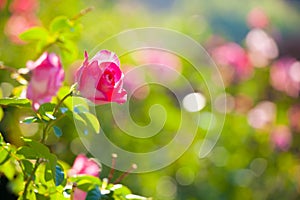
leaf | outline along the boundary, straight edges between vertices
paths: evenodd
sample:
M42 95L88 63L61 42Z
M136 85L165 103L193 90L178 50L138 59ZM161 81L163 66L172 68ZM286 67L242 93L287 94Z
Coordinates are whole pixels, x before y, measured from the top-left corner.
M47 114L50 115L48 114L53 113L54 107L55 109L56 104L50 103L44 103L46 104L42 104L38 110L38 114L39 112L42 116Z
M34 116L30 116L32 117L27 117L23 120L20 122L23 123L28 124L37 122L41 122L39 118Z
M124 197L128 200L147 200L148 198L142 196L131 194L129 194Z
M47 40L49 36L49 35L48 31L44 28L42 27L35 27L31 28L27 30L19 35L20 39L24 40L25 41L30 41Z
M64 180L64 172L62 168L60 167L62 166L56 165L55 176L55 185L57 186L61 184L62 184L62 183Z
M90 129L91 128L93 132L97 133L97 135L100 131L100 124L96 116L91 113L87 112L83 112L79 114L84 121L86 122L87 126Z
M29 175L31 174L33 169L33 165L32 162L28 161L30 160L22 159L21 161L24 167L24 170L28 176Z
M69 109L65 107L60 107L59 109L63 115L65 113L68 111L69 111Z
M50 200L50 197L49 196L45 196L41 194L37 193L35 193L36 197L37 200Z
M33 154L32 151L36 153L36 158L42 158L46 159L46 170L45 175L47 175L48 171L51 171L52 176L50 178L48 175L47 179L49 180L51 179L55 180L55 175L57 159L55 155L50 153L49 148L43 144L34 140L26 138L23 138L24 142L30 147L24 149L26 149L25 151L27 152L21 152L27 159L28 157L29 156L25 153ZM19 151L18 152L20 155Z
M17 150L17 154L22 155L26 158L29 159L36 159L38 158L38 154L37 153L33 148L27 146L23 146L21 147Z
M58 43L58 45L61 49L62 50L61 53L63 60L66 60L64 61L68 62L72 61L77 58L78 54L78 48L76 43L71 40L67 39L69 40L66 40L62 41L64 42Z
M88 191L86 198L86 200L101 200L101 195L100 191L98 187L96 187L92 190Z
M9 146L8 145L4 145L3 142L0 146L0 165L2 165L9 160L10 156L9 154L10 152Z
M131 191L125 186L120 184L116 184L111 188L109 189L112 191L114 191L114 195L119 196L125 197L126 195L131 194Z
M54 133L58 138L62 136L63 133L62 133L61 129L57 126L53 126L53 129Z
M98 178L93 176L87 175L76 175L78 176L71 177L70 180L71 182L75 182L77 183L77 187L82 190L87 192L96 186L100 186L101 184L101 180Z
M9 105L14 106L18 105L19 106L23 106L25 107L30 106L30 101L28 99L16 98L4 98L0 99L0 105L8 106Z
M2 108L0 106L0 121L3 119L4 113Z
M23 138L23 141L35 151L40 156L38 157L44 158L48 158L50 156L50 152L47 146L46 146L41 143L31 139L25 138Z
M70 24L70 23L69 19L65 16L59 16L55 18L51 21L49 28L50 32L53 33L57 32L61 32L65 30L71 29L73 27Z

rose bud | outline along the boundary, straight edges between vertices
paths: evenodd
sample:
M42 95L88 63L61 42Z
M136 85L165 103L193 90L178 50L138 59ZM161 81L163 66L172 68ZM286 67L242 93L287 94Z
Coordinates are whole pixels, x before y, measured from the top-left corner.
M127 99L127 92L123 88L123 81L124 75L120 68L120 62L116 54L107 50L100 50L89 62L87 52L85 52L85 59L82 66L77 70L75 79L78 84L78 90L82 96L88 99L96 104L103 104L111 102L124 103Z

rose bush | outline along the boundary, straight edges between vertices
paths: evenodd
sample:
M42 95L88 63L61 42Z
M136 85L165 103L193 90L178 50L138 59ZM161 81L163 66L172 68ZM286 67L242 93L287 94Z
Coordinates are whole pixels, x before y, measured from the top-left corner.
M85 53L85 59L82 66L79 69L76 74L76 81L78 84L78 89L81 95L86 98L97 104L103 104L111 102L124 103L127 98L127 94L123 87L123 81L124 75L120 69L120 62L116 54L107 50L100 50L89 62L87 53Z
M54 53L44 53L36 62L30 61L27 64L27 68L31 71L32 75L27 89L26 96L28 99L32 100L32 105L35 110L39 108L41 104L51 101L51 98L56 95L57 91L61 86L64 79L64 71L61 64L60 58Z

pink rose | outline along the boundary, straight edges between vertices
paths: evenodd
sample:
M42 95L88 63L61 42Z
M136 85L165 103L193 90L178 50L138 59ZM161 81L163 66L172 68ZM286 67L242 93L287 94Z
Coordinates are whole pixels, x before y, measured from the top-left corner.
M120 62L116 54L107 50L100 50L89 62L87 53L85 53L85 60L82 65L77 72L75 78L78 85L78 89L83 97L88 99L97 104L103 104L111 102L124 103L127 99L127 92L123 88L123 81L124 75L120 69Z
M27 62L27 68L31 71L32 75L31 79L27 88L26 97L32 100L33 104L32 104L34 109L37 110L41 104L51 101L52 97L55 96L58 90L62 84L64 77L64 71L61 64L59 57L53 53L49 54L45 53L35 62L31 61Z
M99 176L101 169L100 165L94 160L92 159L88 159L85 155L81 154L79 154L76 158L71 169L69 170L68 175L69 176L73 176L82 174L89 175L97 177L99 177ZM87 193L79 189L75 189L74 193L74 197L73 200L85 200Z

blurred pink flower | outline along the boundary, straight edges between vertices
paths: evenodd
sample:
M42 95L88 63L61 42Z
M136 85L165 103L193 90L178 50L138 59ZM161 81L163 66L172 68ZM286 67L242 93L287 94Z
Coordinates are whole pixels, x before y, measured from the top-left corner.
M68 172L68 176L70 177L78 175L89 175L97 177L99 177L101 171L101 167L99 163L92 159L87 158L85 155L81 154L79 154L76 158L71 169ZM87 193L81 190L76 188L74 192L74 196L73 200L84 200L86 197Z
M5 8L7 1L8 0L0 0L0 10L3 10Z
M272 126L275 121L276 115L276 106L273 102L267 101L263 101L259 103L256 106L248 112L248 124L254 128L261 129L269 127L267 126Z
M247 22L250 27L255 28L265 28L269 23L269 19L265 12L260 8L256 7L257 8L253 8L249 13L247 17Z
M127 99L127 94L123 87L123 81L124 75L120 68L120 62L116 54L107 50L100 50L89 62L87 53L85 53L85 59L82 66L77 71L75 79L78 84L78 89L83 97L88 99L97 104L103 104L111 102L124 103Z
M277 126L271 133L271 141L278 149L286 151L290 146L292 139L292 135L288 127L283 125L279 125L281 126Z
M212 57L216 63L222 67L230 67L237 79L243 79L247 78L251 75L253 70L252 66L249 61L248 57L246 53L242 47L235 43L227 43L225 44L220 46L213 49L211 53Z
M280 91L284 92L288 95L296 98L299 96L300 88L300 62L296 60L293 58L283 58L275 62L271 67L270 76L271 80L270 81L272 86L276 89Z
M252 64L257 67L263 67L268 65L270 61L278 56L278 48L276 43L273 38L266 33L266 32L261 29L253 29L247 34L246 39L246 44L247 48L249 51L249 57L251 61Z
M14 0L10 5L10 11L15 14L22 14L27 13L25 14L31 13L31 14L37 9L38 5L38 1L36 0Z
M138 63L138 65L148 65L150 66L148 71L150 72L153 79L163 79L163 81L166 81L171 82L178 78L180 74L182 69L182 65L179 57L172 53L164 50L158 49L142 49L140 50L132 53L132 55Z
M19 36L20 34L30 28L39 24L39 22L36 16L29 14L23 15L13 14L8 20L5 26L5 30L4 31L5 33L13 43L18 44L25 44L25 42L20 39Z
M64 77L64 71L61 64L60 59L57 55L53 53L49 53L45 52L36 62L30 61L27 62L27 67L32 73L31 79L28 85L26 93L26 98L33 100L33 107L36 111L42 103L50 102L52 97L55 96L58 90L62 84Z
M126 88L126 90L129 96L133 95L132 96L137 99L145 99L148 95L150 91L150 89L146 80L146 68L132 67L127 66L127 67L124 68L125 77L124 75L124 88Z

